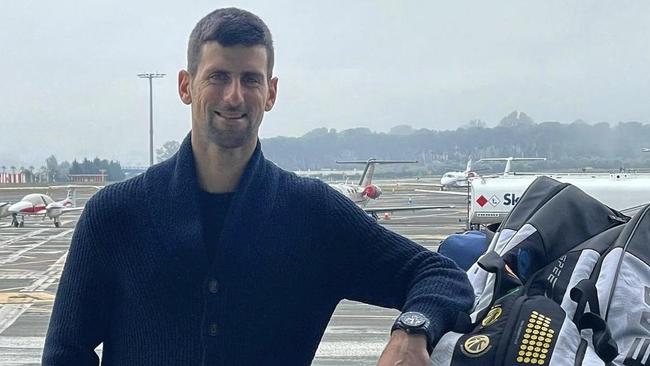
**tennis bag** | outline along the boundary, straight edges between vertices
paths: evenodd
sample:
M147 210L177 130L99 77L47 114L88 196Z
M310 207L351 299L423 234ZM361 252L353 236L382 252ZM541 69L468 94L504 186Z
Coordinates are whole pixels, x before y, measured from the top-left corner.
M532 182L522 195L521 198L498 228L489 245L486 253L494 251L499 254L503 252L503 249L516 233L534 213L552 197L567 186L567 185L547 177L540 177ZM489 292L493 290L493 280L487 271L483 270L476 262L467 272L468 277L474 289L475 300L475 304L478 304L484 292Z
M604 365L617 355L616 345L603 318L598 314L583 315L585 307L576 314L578 306L571 298L569 289L583 280L590 278L602 255L619 237L628 218L602 204L575 187L543 177L533 183L497 231L488 251L470 270L470 279L477 295L476 306L469 321L457 321L456 331L445 334L434 350L431 360L437 365ZM589 336L589 341L581 336L581 332Z
M585 323L592 318L603 318L606 322L612 337L619 349L619 353L613 361L612 365L650 365L650 204L640 210L625 227L613 246L603 255L589 278L581 280L571 292L571 296L577 303L577 324ZM585 313L580 320L579 313Z
M616 240L625 225L618 225L586 241L548 265L538 270L524 286L512 271L508 270L502 257L492 251L480 259L479 264L482 268L495 276L496 287L499 291L498 298L489 307L489 311L480 316L480 322L471 325L471 330L464 334L459 331L445 334L432 353L433 365L605 365L618 354L615 342L603 318L577 316L580 326L574 321L576 305L568 296L572 284L589 277L597 262L592 260L595 253L604 253ZM588 332L590 339L581 338L581 332ZM561 304L569 304L567 312Z
M629 218L603 204L572 185L560 183L548 177L540 177L534 181L515 207L499 229L493 252L503 257L508 267L522 283L526 283L535 272L561 257L580 244L611 228L625 223ZM476 265L480 270L469 268L476 273L468 276L474 288L476 298L472 321L477 322L485 313L496 296L502 295L509 288L495 289L495 274L490 273L480 266L480 259ZM576 263L567 263L568 267L572 268Z
M607 365L597 354L595 348L582 338L579 330L559 304L543 295L537 295L531 286L518 286L497 300L483 319L473 330L466 334L452 332L445 334L432 353L432 364L437 365L550 365L556 366L593 365Z

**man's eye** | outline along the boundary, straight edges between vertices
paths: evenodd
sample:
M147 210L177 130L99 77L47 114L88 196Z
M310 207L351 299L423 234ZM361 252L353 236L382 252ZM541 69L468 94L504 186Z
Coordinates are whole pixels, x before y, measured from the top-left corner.
M214 73L216 74L212 74L210 77L211 80L223 82L224 81L228 81L228 75L227 75L223 73Z
M255 85L259 84L259 79L255 77L245 77L244 79L244 83L246 83L248 85Z

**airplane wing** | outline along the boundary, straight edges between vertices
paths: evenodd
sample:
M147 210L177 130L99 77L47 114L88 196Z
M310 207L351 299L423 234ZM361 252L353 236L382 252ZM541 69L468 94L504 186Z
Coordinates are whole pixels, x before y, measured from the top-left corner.
M64 213L77 211L81 211L85 208L82 206L80 207L73 207L63 208L62 211Z
M463 196L467 197L469 193L457 191L450 191L430 190L418 189L413 190L416 192L429 193L441 194L448 195L452 195Z
M38 190L43 190L47 189L47 187L33 186L14 186L12 187L0 187L0 190L6 190L10 191L19 190L27 190L31 191Z
M365 212L371 214L375 214L379 212L388 212L411 211L422 210L441 209L445 209L456 208L452 205L439 205L437 206L401 206L387 207L383 207L363 208Z
M77 185L73 184L71 185L56 185L48 186L47 188L48 190L63 189L69 190L70 189L93 188L92 189L100 190L106 186L88 185Z
M424 182L420 183L412 182L407 182L403 183L395 183L395 184L397 187L402 186L407 186L405 187L412 186L419 187L417 186L424 187L442 187L442 185L438 183L432 183Z

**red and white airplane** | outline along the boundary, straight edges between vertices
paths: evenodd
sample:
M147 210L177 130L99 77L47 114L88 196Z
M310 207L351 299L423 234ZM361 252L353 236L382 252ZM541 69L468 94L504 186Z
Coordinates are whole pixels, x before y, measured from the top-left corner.
M83 210L84 207L76 207L76 189L81 188L87 188L100 189L103 187L95 186L85 186L75 185L73 186L57 186L47 187L48 191L55 189L67 189L67 195L65 199L56 202L50 195L39 193L32 193L25 196L18 202L14 203L4 202L0 203L0 218L8 216L12 216L12 221L11 225L15 227L24 227L24 220L26 216L35 216L52 219L55 227L61 227L60 217L65 213ZM30 190L38 189L38 187L14 187L6 189L11 190L23 189Z
M49 196L45 194L35 193L26 195L20 201L9 206L7 210L12 217L12 225L15 227L24 227L24 216L41 216L44 218L52 219L55 227L60 227L60 218L64 213L83 210L83 207L76 207L76 201L74 197L73 190L69 190L66 198L60 201L55 201Z
M370 200L374 200L380 197L382 193L380 187L372 183L376 164L392 164L417 163L417 161L391 160L380 160L372 158L365 161L337 161L338 164L364 164L366 165L358 184L330 184L330 186L354 202L375 218L378 219L378 212L385 212L408 211L435 209L452 208L455 206L406 206L386 207L368 208L366 206Z

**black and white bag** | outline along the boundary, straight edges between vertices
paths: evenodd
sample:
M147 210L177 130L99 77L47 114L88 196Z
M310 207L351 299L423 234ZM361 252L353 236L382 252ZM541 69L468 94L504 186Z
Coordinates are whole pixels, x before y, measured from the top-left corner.
M618 333L612 334L602 314L592 311L596 290L589 296L581 296L585 287L596 287L595 279L603 278L599 273L615 260L605 261L605 253L622 253L610 249L620 242L630 226L623 225L629 218L609 208L573 186L560 183L549 178L538 178L527 190L496 233L488 251L467 273L475 290L476 300L471 325L462 326L460 321L457 331L445 334L433 351L432 360L435 365L604 365L618 356L616 341ZM649 338L637 337L626 343L635 348L637 357L648 349ZM650 229L636 236L650 238ZM646 272L650 278L650 272L646 253ZM641 270L636 262L635 270ZM609 283L618 282L612 278Z
M507 265L516 275L522 283L526 283L532 274L561 257L583 242L613 227L620 225L628 220L626 216L608 207L574 186L560 183L547 177L540 177L533 182L495 235L493 252L503 257ZM503 292L494 288L495 275L488 273L478 265L480 261L467 272L474 289L476 298L472 319L475 323L479 316L483 315L495 296Z
M571 295L577 300L578 311L583 309L586 314L604 319L618 348L619 353L613 361L612 365L650 365L650 205L640 210L625 227L614 244L602 257L589 279L585 279L578 284L579 291Z

